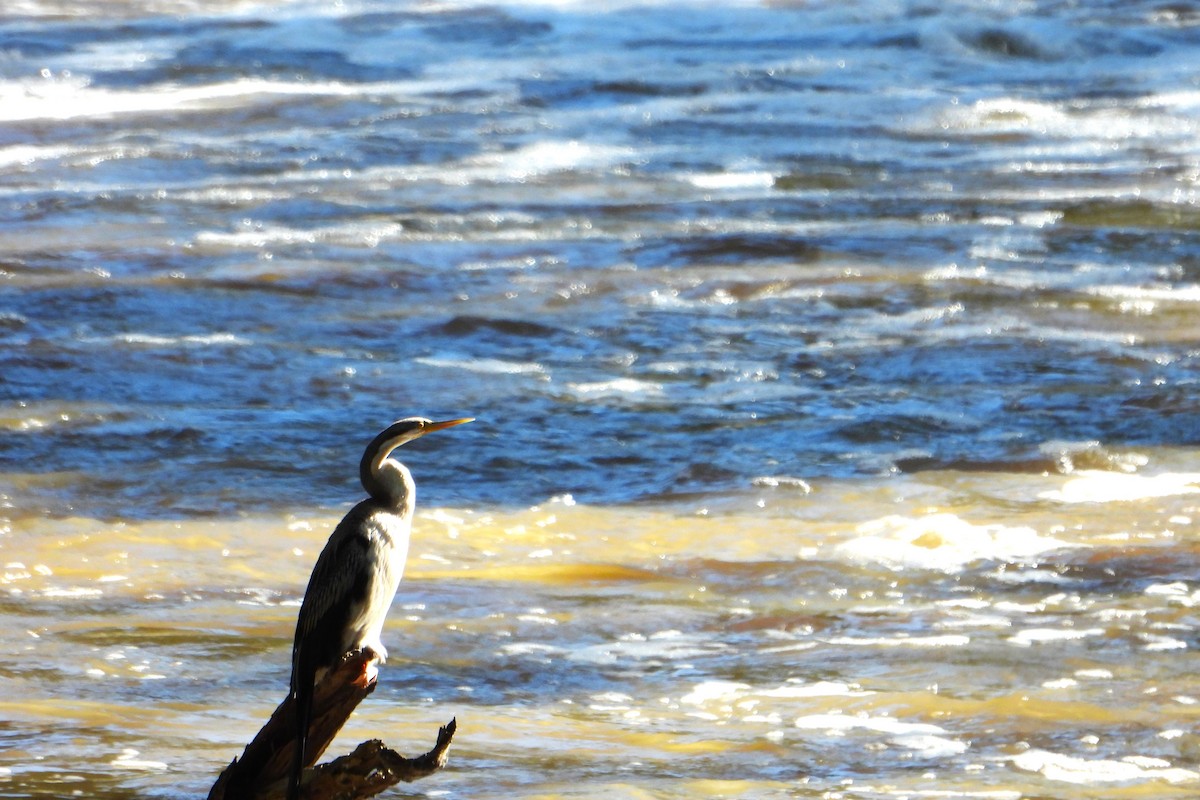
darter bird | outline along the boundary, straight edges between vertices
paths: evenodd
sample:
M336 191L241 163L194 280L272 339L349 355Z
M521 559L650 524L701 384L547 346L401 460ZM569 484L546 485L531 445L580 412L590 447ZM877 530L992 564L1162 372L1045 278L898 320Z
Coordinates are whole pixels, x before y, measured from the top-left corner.
M311 718L315 684L350 651L370 649L383 662L388 654L380 639L387 612L393 600L405 566L415 499L415 484L407 467L389 456L396 448L425 434L472 421L466 418L436 422L417 417L398 420L376 436L366 448L360 464L360 480L369 497L352 508L334 530L315 565L301 605L294 640L290 688L297 712L296 745L288 787L288 800L298 800Z

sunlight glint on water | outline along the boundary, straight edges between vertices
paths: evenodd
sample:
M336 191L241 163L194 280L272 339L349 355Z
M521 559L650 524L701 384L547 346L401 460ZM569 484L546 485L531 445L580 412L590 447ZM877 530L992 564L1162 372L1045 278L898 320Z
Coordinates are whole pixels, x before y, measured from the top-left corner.
M461 435L404 449L421 491L409 570L384 635L393 658L331 755L374 735L413 755L453 716L460 722L449 770L409 788L418 795L469 798L1192 798L1200 781L1191 662L1196 626L1200 343L1194 13L1172 4L775 3L369 3L15 3L0 23L0 631L0 797L200 797L284 695L298 597L327 534L359 492L355 469L363 445L389 420L409 414L477 416Z

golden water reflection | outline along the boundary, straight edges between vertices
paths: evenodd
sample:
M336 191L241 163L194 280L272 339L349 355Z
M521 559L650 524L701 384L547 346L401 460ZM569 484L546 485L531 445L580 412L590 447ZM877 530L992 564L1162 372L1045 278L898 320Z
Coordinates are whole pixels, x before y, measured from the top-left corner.
M358 712L332 753L373 735L411 753L428 748L437 725L459 718L451 771L429 779L419 791L451 797L848 797L1194 797L1200 702L1191 674L1200 591L1196 581L1200 480L1190 453L1163 451L1139 470L1083 471L1062 475L937 472L809 486L795 481L761 481L750 494L695 498L669 506L599 508L563 497L521 510L426 509L419 514L408 570L385 633L393 659L382 669L380 689ZM0 796L198 796L256 730L286 689L292 625L308 571L338 513L314 510L278 517L137 522L47 517L21 509L10 488L2 560L4 722L0 723Z

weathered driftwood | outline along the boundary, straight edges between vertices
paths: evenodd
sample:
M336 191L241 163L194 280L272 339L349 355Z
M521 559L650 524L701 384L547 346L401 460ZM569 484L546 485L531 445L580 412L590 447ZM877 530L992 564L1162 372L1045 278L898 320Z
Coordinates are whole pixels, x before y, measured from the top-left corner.
M353 753L306 771L301 786L301 797L326 800L355 800L374 796L386 788L402 781L409 782L433 773L444 766L457 723L453 720L441 728L434 748L424 755L411 759L401 756L377 740L363 742ZM294 702L290 695L278 707L244 752L224 770L210 791L207 800L281 800L286 796L287 777L293 758L296 722ZM306 767L311 767L320 757L357 706L376 687L375 655L369 651L356 651L345 655L340 665L321 680L315 693Z

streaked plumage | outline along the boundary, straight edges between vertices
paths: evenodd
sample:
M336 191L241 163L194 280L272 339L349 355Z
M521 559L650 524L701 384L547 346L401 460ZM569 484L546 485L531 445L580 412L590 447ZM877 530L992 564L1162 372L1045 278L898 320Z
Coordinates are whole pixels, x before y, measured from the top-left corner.
M298 799L315 685L329 668L337 665L345 653L369 648L383 661L388 654L380 639L383 625L403 573L415 500L415 486L408 468L388 455L398 447L427 433L471 421L464 418L435 423L423 418L407 418L393 423L368 444L360 464L360 479L369 496L352 508L335 529L315 564L299 613L293 649L291 689L297 708L297 745L288 787L289 800Z

